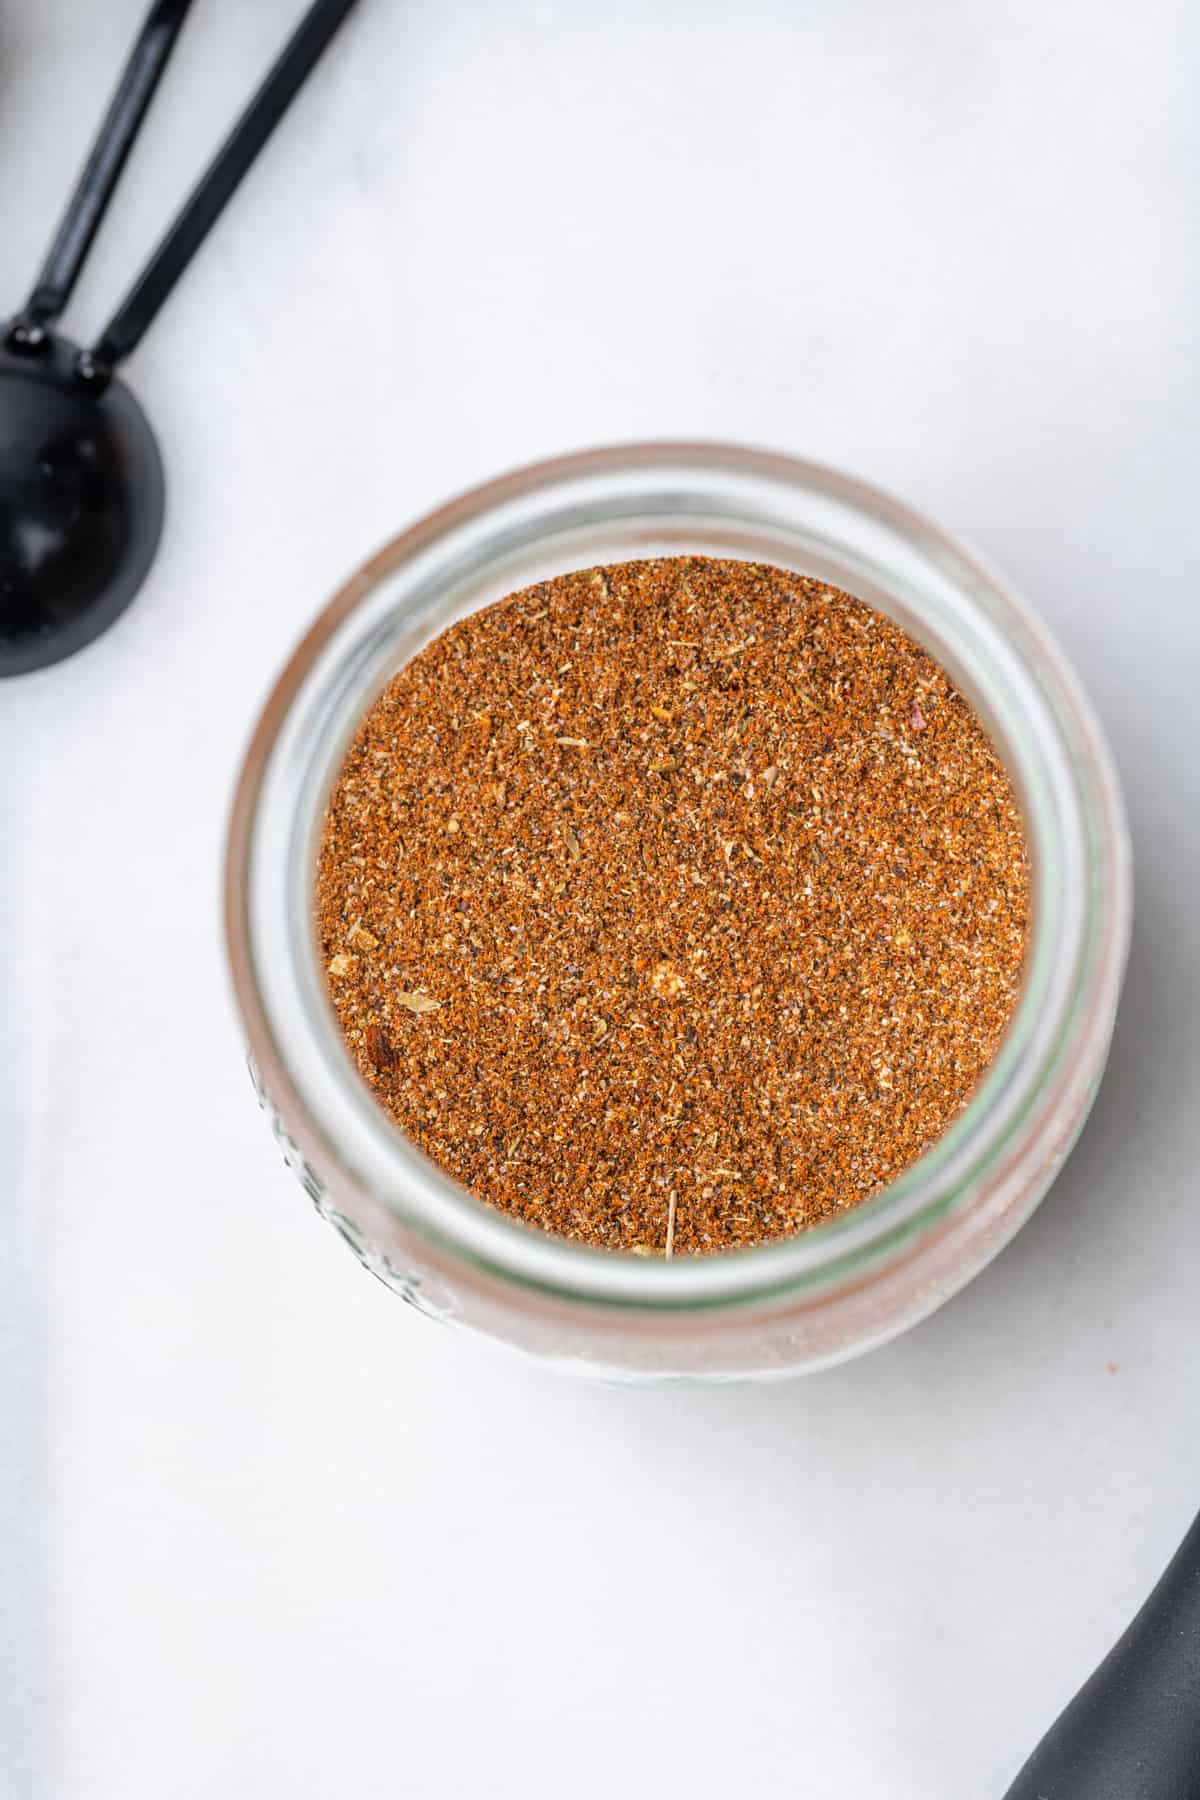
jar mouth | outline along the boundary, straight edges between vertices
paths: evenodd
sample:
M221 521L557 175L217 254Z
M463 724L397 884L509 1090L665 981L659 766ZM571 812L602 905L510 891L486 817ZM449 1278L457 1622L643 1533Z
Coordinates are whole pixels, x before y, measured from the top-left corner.
M1130 916L1129 850L1119 789L1105 740L1071 670L1043 627L976 557L901 503L837 471L776 454L726 445L668 443L611 447L544 461L466 493L399 535L357 572L320 614L280 675L251 740L233 803L226 870L226 925L235 992L252 1053L277 1104L298 1112L313 1160L374 1197L441 1257L555 1297L597 1305L681 1313L762 1302L854 1278L969 1207L989 1184L1061 1151L1061 1095L1103 1056L1123 969ZM311 881L328 792L363 712L393 673L454 618L539 579L603 562L680 553L772 562L830 582L889 614L941 661L984 721L1016 784L1033 859L1033 922L1021 995L1006 1038L961 1115L927 1151L879 1193L843 1214L763 1246L658 1260L591 1248L539 1232L479 1202L422 1154L375 1102L341 1042L316 951Z

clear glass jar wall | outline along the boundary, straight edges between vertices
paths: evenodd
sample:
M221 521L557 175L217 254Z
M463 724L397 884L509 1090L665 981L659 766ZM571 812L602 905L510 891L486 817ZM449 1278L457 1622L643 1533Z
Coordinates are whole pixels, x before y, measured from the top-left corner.
M421 1310L571 1365L632 1377L769 1375L811 1369L866 1349L925 1316L988 1262L1036 1207L1084 1122L1108 1052L1131 917L1129 856L1119 791L1103 737L1070 669L1042 626L971 554L895 501L838 473L783 457L724 446L661 445L600 450L533 466L462 497L403 533L354 576L316 621L282 673L254 733L238 787L229 836L226 897L230 963L257 1084L285 1153L316 1203L372 1270ZM607 562L681 553L771 562L832 582L891 615L941 661L984 719L1017 785L1034 859L1034 924L1021 1004L997 1059L955 1126L881 1195L835 1220L761 1249L663 1261L588 1250L529 1229L479 1204L414 1149L373 1100L342 1047L318 963L312 919L312 875L326 796L357 722L391 674L452 620L551 574Z

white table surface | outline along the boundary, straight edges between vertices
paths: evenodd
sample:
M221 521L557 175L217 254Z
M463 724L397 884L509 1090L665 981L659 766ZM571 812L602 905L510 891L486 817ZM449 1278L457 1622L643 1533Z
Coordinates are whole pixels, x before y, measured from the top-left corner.
M725 0L366 0L135 361L133 379L159 429L169 470L170 520L154 576L118 629L72 662L0 689L5 1253L0 1263L0 1794L27 1800L199 1800L218 1795L608 1800L609 1795L991 1800L1139 1602L1200 1501L1197 1126L1200 959L1200 505L1197 501L1200 14L1175 0L1098 7L1092 0ZM251 1096L222 968L217 873L229 789L256 708L287 649L333 586L381 539L451 493L525 459L604 440L719 435L819 457L888 486L980 545L1038 605L1074 655L1111 734L1131 804L1139 918L1110 1071L1085 1138L1041 1212L992 1268L930 1323L853 1366L774 1389L627 1391L582 1385L425 1322L360 1271L287 1174ZM37 0L0 20L0 196L7 303L22 297L143 0ZM81 336L95 328L298 11L290 0L196 7L69 321Z

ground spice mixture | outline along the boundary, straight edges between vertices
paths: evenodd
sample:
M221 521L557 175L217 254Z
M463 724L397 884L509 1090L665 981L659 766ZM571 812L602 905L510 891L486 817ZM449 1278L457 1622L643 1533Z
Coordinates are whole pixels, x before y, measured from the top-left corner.
M378 1100L424 1151L482 1200L557 1235L643 1254L695 1253L764 1242L856 1205L908 1166L954 1120L998 1046L1019 992L1029 904L1028 859L1014 794L980 724L940 667L892 622L846 594L773 566L675 557L582 571L536 585L452 626L397 675L362 723L332 794L316 876L318 927L332 1001L351 1055Z

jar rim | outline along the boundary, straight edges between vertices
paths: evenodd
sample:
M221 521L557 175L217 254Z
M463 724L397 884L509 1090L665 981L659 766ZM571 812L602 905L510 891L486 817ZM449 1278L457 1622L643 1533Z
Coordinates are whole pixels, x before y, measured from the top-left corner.
M974 554L899 501L846 474L784 455L727 444L657 443L605 447L541 461L463 493L392 539L347 581L314 621L280 674L255 728L236 788L228 834L225 894L227 942L237 1001L253 1057L276 1104L296 1111L306 1151L389 1209L437 1255L561 1300L650 1312L691 1313L828 1291L902 1255L911 1242L974 1203L983 1191L1048 1150L1058 1099L1104 1053L1123 969L1130 922L1129 848L1119 787L1104 736L1072 671L1045 628ZM857 585L835 583L894 616L943 661L985 719L1017 781L1034 851L1035 906L1026 978L1010 1032L960 1116L926 1152L880 1192L839 1216L763 1246L666 1260L622 1255L552 1237L482 1204L421 1154L373 1099L340 1040L316 959L311 887L316 831L351 732L386 676L458 613L525 584L531 557L549 559L546 574L597 562L553 562L569 544L601 542L606 532L645 541L734 541L795 549L859 571Z

